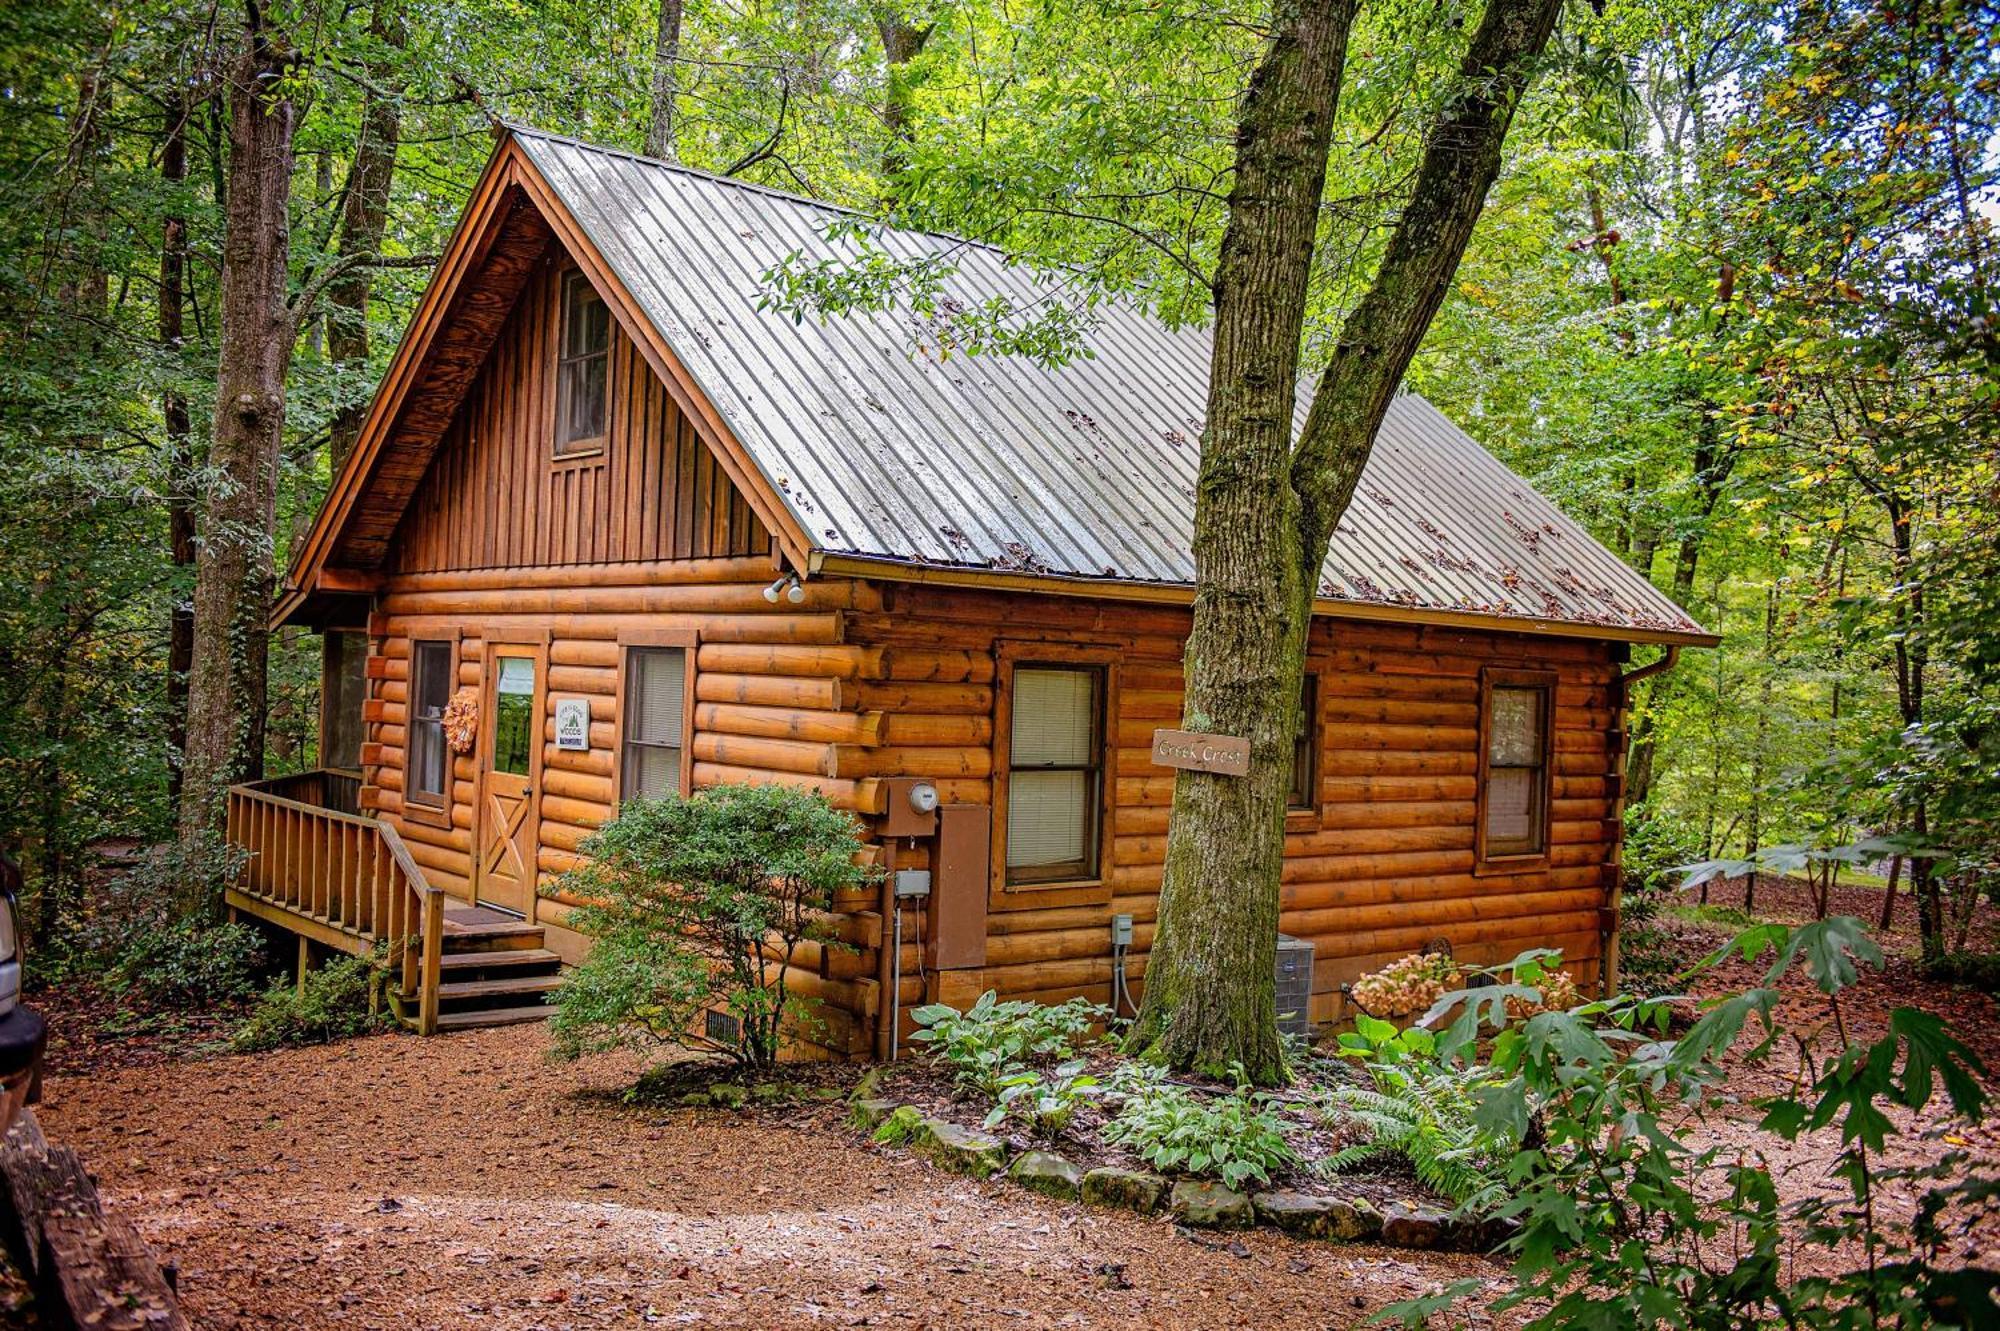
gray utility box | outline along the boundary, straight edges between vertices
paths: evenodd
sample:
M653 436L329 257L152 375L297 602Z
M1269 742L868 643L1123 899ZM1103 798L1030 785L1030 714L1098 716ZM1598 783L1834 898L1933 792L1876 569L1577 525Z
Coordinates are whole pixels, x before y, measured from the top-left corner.
M1276 959L1276 1007L1280 1032L1303 1037L1310 1035L1309 1006L1313 978L1314 946L1312 942L1280 933L1278 937Z

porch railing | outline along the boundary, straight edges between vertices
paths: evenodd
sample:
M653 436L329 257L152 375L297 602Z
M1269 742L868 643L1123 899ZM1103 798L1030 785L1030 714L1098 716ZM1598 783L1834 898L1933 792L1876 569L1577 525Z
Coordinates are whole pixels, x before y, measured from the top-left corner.
M390 975L404 1002L415 1004L418 1029L427 1035L436 1029L439 1004L445 894L428 884L394 828L373 819L324 805L343 773L311 772L235 786L227 792L227 840L248 852L235 889L245 897L296 918L295 931L348 952L362 955L383 945Z

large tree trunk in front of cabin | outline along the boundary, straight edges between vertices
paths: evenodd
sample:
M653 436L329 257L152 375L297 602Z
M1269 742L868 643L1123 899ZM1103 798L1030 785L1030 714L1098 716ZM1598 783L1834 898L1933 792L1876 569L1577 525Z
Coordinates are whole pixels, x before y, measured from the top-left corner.
M391 58L377 57L368 63L371 83L365 97L359 132L344 192L339 247L334 261L356 264L327 288L329 310L327 347L329 358L345 372L366 379L370 347L368 310L373 288L373 267L366 261L380 254L400 140L400 72ZM332 472L337 475L351 450L365 419L371 394L362 393L336 411L329 433L329 458ZM370 24L370 36L388 51L400 51L405 42L405 27L398 0L377 0Z
M684 0L658 0L655 43L650 100L650 118L645 147L645 155L665 161L676 161L675 119L678 64L684 13Z
M1247 89L1239 116L1229 219L1214 283L1216 318L1195 522L1196 597L1185 657L1184 728L1250 740L1249 774L1242 777L1182 771L1177 775L1158 920L1131 1046L1162 1056L1173 1067L1223 1075L1235 1064L1257 1083L1274 1083L1284 1072L1276 1025L1274 968L1290 761L1299 705L1306 631L1318 575L1302 579L1297 498L1288 481L1300 344L1321 200L1355 0L1299 0L1277 26Z
M1255 1081L1270 1083L1284 1075L1275 1030L1275 953L1291 741L1298 719L1306 636L1328 540L1350 501L1389 403L1450 285L1497 172L1512 112L1551 33L1562 0L1490 0L1461 67L1460 88L1431 125L1414 184L1369 289L1347 320L1294 449L1289 444L1297 348L1339 70L1314 70L1308 58L1340 60L1353 13L1351 4L1303 5L1277 36L1252 82L1240 117L1237 172L1216 290L1216 333L1196 521L1197 596L1186 658L1186 726L1250 738L1252 774L1245 779L1186 773L1178 777L1156 933L1133 1043L1178 1068L1217 1072L1237 1063Z
M232 781L253 778L261 773L274 550L275 499L285 404L285 379L297 333L286 299L289 252L288 208L293 163L294 105L276 92L295 60L283 34L264 25L261 11L252 9L228 78L230 138L220 312L218 381L209 459L210 485L203 506L194 598L194 651L189 681L187 742L180 814L180 841L194 849L217 825L222 790ZM206 901L182 904L212 909Z

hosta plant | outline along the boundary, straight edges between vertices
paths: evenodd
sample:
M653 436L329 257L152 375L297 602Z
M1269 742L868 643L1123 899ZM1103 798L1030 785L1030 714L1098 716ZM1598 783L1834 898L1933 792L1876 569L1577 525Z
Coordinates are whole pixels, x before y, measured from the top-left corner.
M1099 1079L1086 1073L1086 1061L1078 1059L1063 1063L1045 1073L1026 1069L1002 1080L996 1102L983 1124L990 1131L1010 1118L1022 1121L1031 1131L1044 1138L1056 1138L1069 1127L1079 1107L1102 1094Z
M1032 1066L1048 1064L1071 1057L1091 1042L1093 1030L1101 1028L1111 1017L1110 1009L1079 998L1053 1006L1018 1000L1002 1002L989 990L964 1012L939 1003L917 1008L911 1015L920 1028L911 1039L930 1046L962 1086L996 1101L1010 1079Z
M1124 1145L1163 1172L1215 1178L1234 1189L1250 1182L1269 1184L1273 1171L1298 1165L1298 1158L1266 1096L1239 1088L1236 1092L1204 1095L1178 1085L1164 1084L1130 1096L1118 1116L1105 1125L1102 1135L1107 1142Z

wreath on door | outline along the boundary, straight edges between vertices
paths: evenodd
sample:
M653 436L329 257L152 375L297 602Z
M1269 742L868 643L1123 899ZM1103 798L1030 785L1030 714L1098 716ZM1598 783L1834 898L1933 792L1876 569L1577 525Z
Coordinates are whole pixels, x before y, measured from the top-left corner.
M475 747L478 721L478 694L473 688L461 688L451 696L442 714L442 725L448 746L453 753L462 755L471 753Z

